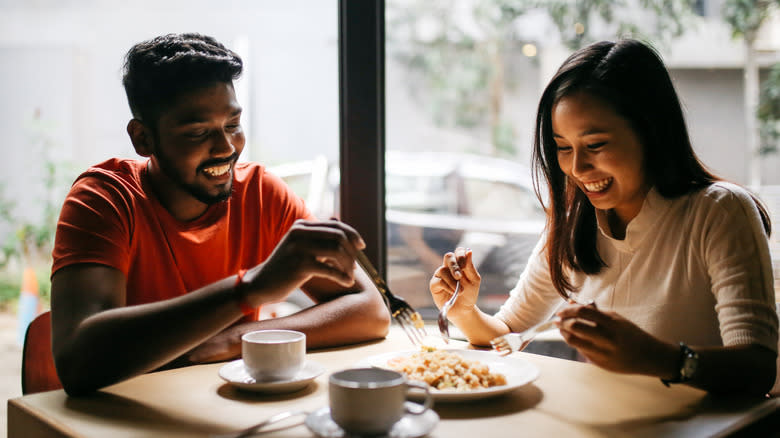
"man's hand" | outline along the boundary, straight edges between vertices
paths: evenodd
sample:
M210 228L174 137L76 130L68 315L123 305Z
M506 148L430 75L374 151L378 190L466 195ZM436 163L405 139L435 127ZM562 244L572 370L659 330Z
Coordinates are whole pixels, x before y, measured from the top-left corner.
M314 221L298 220L290 229L265 262L249 270L245 276L243 289L247 303L254 307L265 303L282 301L291 292L316 277L329 280L345 288L352 288L355 284L355 252L365 248L365 243L358 233L351 226L335 220L319 222Z

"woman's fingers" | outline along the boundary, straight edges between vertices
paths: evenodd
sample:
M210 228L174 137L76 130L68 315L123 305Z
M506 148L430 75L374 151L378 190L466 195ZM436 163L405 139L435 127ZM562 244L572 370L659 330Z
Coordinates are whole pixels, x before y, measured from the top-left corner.
M568 306L559 311L557 315L564 321L571 319L576 319L589 321L596 326L606 327L608 328L613 326L613 317L606 312L603 312L596 307L595 304L590 304L586 305L574 305Z
M473 254L472 250L468 249L465 256L464 263L461 270L464 275L464 277L469 283L473 284L477 284L481 281L481 277L476 268L473 262Z
M449 290L451 294L454 291L457 279L453 278L450 268L446 266L442 266L436 270L432 279L435 281L437 280L445 287L442 289Z
M560 326L560 332L567 344L576 349L587 357L598 355L605 355L610 348L605 348L605 346L597 333L597 328L591 327L583 330L582 324L574 328L570 324L565 324L562 322Z
M473 252L469 248L458 247L453 252L449 252L444 255L444 266L448 267L453 278L460 281L466 280L470 283L476 283L480 278L472 259Z
M458 261L458 257L457 252L462 248L458 248L453 252L449 252L444 255L443 260L443 266L447 267L452 278L456 280L460 280L463 276L460 263Z

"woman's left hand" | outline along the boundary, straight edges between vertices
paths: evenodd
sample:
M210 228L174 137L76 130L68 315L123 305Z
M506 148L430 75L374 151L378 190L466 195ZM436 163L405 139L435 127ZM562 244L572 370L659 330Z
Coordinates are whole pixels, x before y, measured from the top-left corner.
M671 357L673 363L677 355L677 347L659 340L615 312L598 310L595 305L575 305L565 307L557 314L562 318L558 325L565 342L580 352L587 360L602 368L619 373L633 373L657 376L664 376L675 369L673 364L668 363Z

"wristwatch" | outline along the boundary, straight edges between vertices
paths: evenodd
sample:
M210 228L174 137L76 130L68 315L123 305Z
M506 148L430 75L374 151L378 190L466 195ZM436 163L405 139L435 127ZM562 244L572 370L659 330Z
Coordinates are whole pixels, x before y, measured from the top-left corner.
M684 383L692 380L695 376L698 368L699 360L699 355L684 343L680 341L680 354L678 375L673 379L661 379L662 383L668 387L670 383Z

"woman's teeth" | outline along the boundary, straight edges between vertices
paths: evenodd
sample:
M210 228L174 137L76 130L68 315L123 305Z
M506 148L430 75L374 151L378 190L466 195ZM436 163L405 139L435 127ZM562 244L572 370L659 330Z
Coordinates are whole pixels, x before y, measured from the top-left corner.
M231 165L229 164L224 164L226 165L217 166L203 169L204 172L211 176L221 176L228 172L230 169Z
M612 181L612 177L606 178L595 182L583 183L585 189L589 192L600 192L604 190L609 186Z

